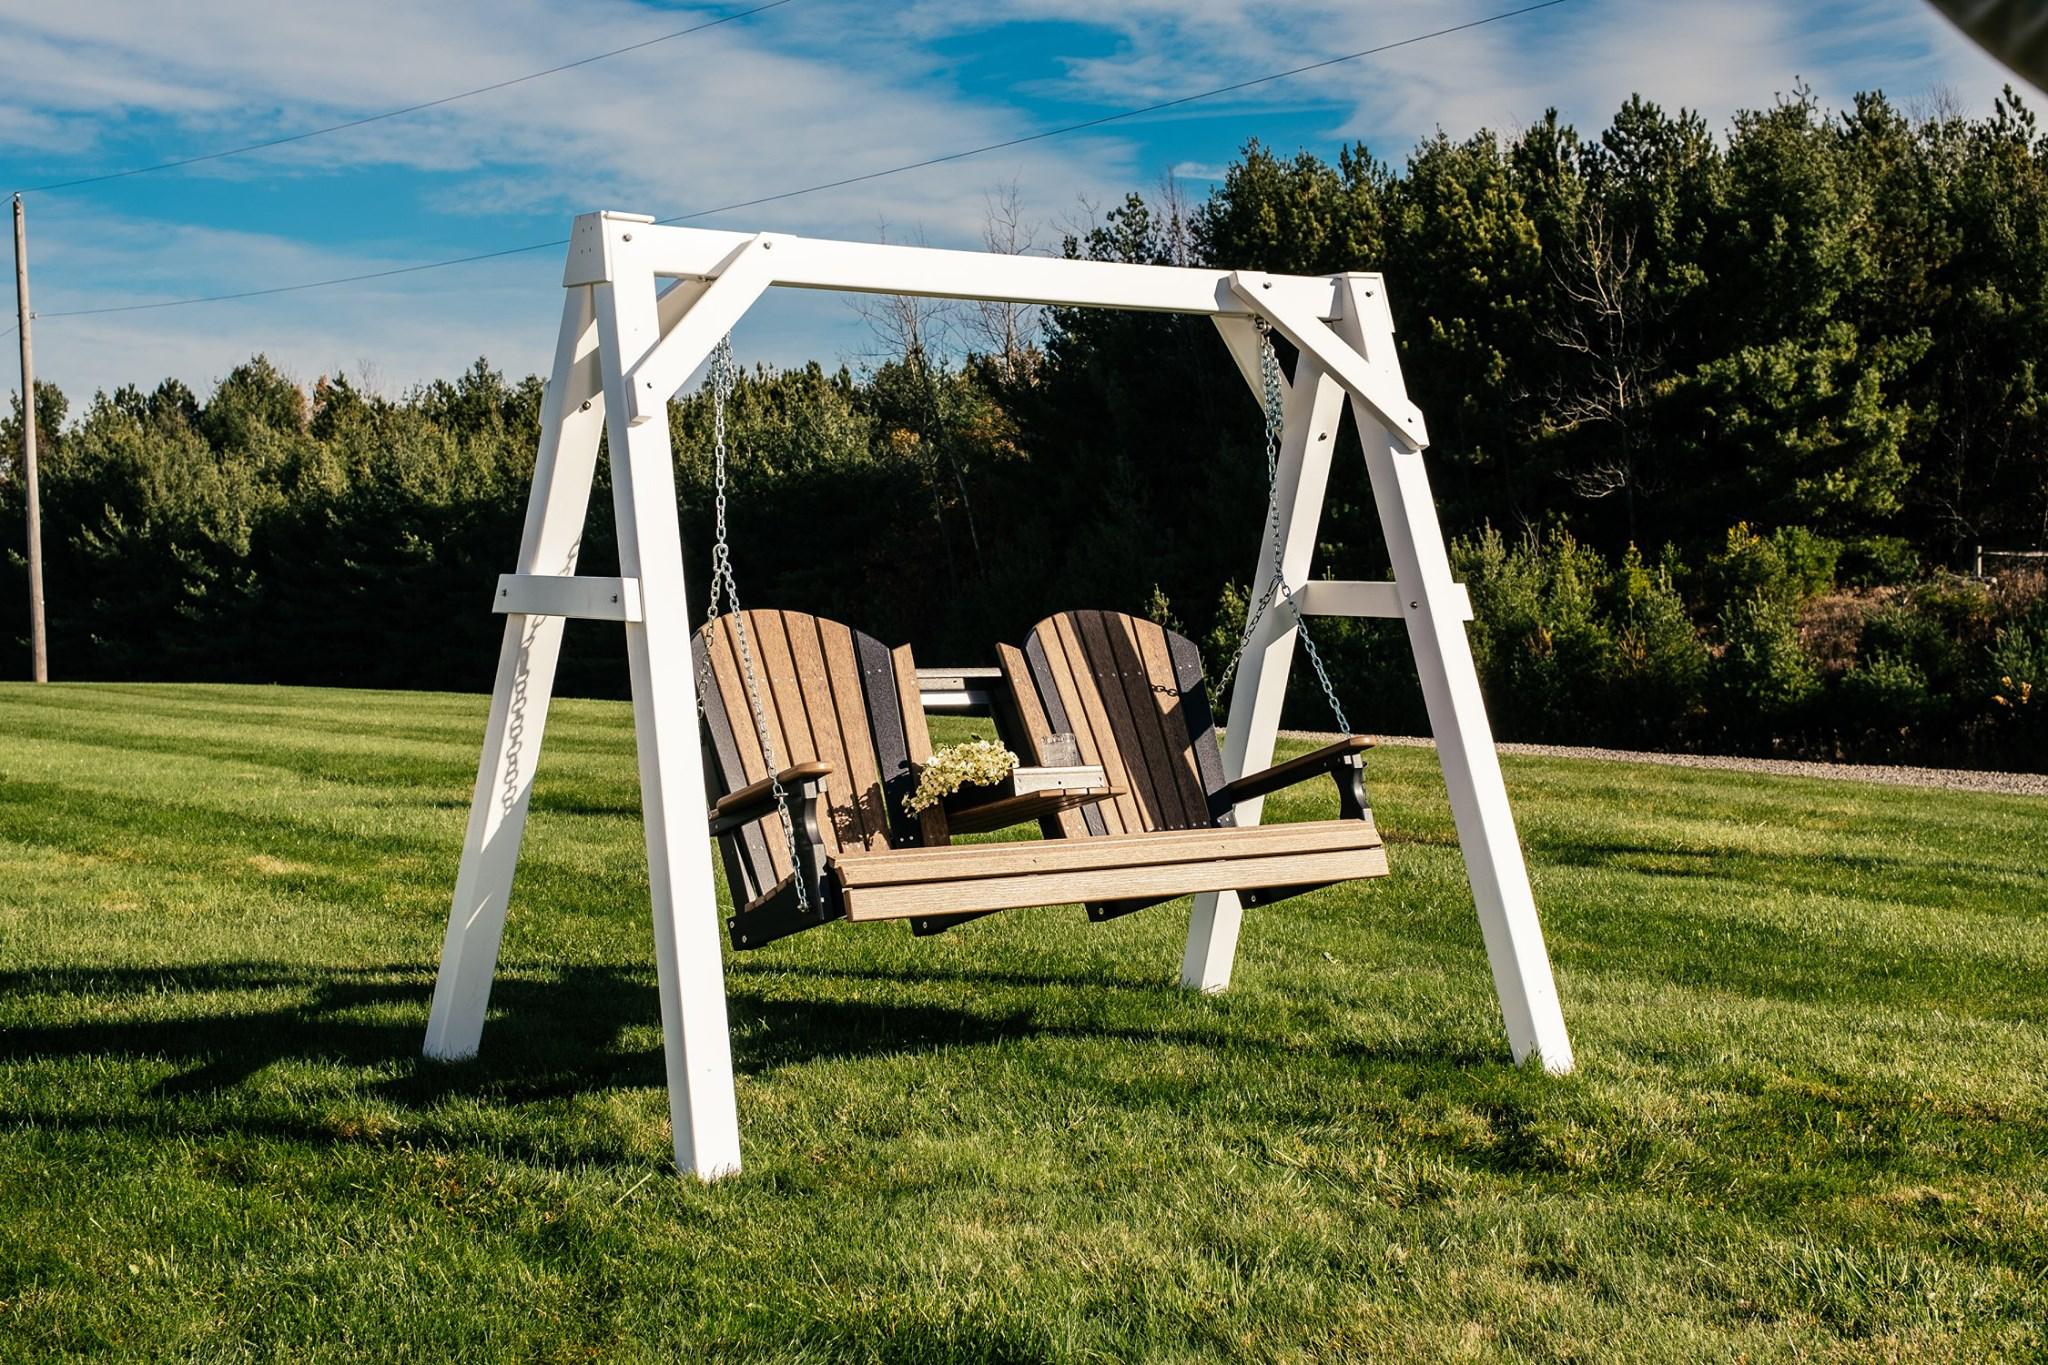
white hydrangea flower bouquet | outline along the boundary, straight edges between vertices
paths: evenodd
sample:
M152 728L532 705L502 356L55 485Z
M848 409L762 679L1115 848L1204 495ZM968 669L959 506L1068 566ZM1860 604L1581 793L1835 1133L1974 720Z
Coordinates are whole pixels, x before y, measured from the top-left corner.
M994 740L977 739L937 749L921 769L916 788L903 802L910 813L920 813L939 804L948 796L968 785L994 786L1003 782L1020 765L1017 756Z

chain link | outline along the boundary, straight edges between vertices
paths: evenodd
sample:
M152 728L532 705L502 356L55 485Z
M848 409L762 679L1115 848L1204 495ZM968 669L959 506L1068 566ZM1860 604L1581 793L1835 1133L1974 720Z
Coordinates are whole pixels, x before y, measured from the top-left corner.
M736 369L729 335L715 346L707 382L713 398L714 536L706 625L718 620L722 597L732 617L752 715L789 854L799 912L809 910L809 893L801 867L787 793L778 776L779 767L761 699L754 660L731 559L727 523L727 403L736 383ZM707 637L698 677L699 709L703 710L710 683L712 641Z
M1284 435L1284 391L1277 354L1270 338L1270 325L1263 319L1256 320L1260 343L1260 372L1265 425L1265 456L1268 473L1268 514L1265 538L1272 549L1272 572L1251 610L1238 646L1219 677L1217 693L1226 692L1275 597L1283 598L1293 615L1295 628L1341 733L1351 733L1347 718L1308 625L1285 578L1282 560L1279 493L1277 482L1280 446Z

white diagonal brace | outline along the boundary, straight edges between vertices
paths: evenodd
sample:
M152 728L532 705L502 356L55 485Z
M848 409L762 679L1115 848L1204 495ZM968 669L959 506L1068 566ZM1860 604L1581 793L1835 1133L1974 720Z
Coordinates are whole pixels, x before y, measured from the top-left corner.
M1274 289L1274 278L1259 273L1240 271L1231 276L1231 288L1249 308L1268 319L1275 329L1337 381L1368 414L1412 451L1421 451L1428 443L1426 427L1420 411L1408 399L1396 373L1371 362L1317 316L1297 306L1289 294Z
M632 369L627 378L630 424L636 426L665 415L668 401L703 360L773 282L771 267L774 239L765 233L752 238L728 259L678 321Z
M424 1046L425 1056L446 1060L465 1059L479 1048L565 624L563 617L507 615L496 681ZM604 413L594 305L588 287L566 291L553 371L544 394L532 488L517 565L520 575L574 573L580 551Z
M1261 340L1255 323L1251 318L1218 314L1212 318L1233 360L1258 401L1264 405L1264 388L1261 367Z
M1312 360L1298 364L1295 383L1282 382L1284 420L1273 493L1280 510L1277 548L1271 523L1262 538L1252 590L1262 591L1277 559L1287 583L1301 583L1307 576L1317 537L1344 393ZM1224 738L1223 773L1230 780L1270 765L1295 648L1298 623L1293 613L1269 609L1245 649L1232 690ZM1182 986L1207 992L1221 991L1229 986L1243 911L1235 891L1201 893L1195 897L1182 965ZM1264 397L1256 329L1248 319L1218 319L1219 327L1260 403ZM1237 804L1235 823L1254 826L1262 819L1262 798Z
M1354 415L1385 540L1405 611L1407 628L1511 1048L1517 1062L1534 1058L1550 1072L1570 1072L1574 1059L1463 620L1466 598L1453 579L1422 456L1354 395ZM1368 295L1372 277L1352 277L1346 311L1339 321L1343 345L1370 370L1398 380L1391 323L1382 298Z

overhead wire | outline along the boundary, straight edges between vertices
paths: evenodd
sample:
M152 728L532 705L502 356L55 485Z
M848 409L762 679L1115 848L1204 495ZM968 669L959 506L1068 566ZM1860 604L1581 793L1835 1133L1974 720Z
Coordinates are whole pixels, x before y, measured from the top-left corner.
M886 178L1175 108L1291 78L1562 5L1571 0L1540 0L1534 3L1353 52L1191 94L879 170L658 219L659 224L671 225ZM153 310L270 296L379 280L566 246L567 237L520 246L306 282L202 296L82 309L38 311L37 318L78 317Z
M877 171L658 220L669 225L742 208L754 207L939 165L1126 120L1283 80L1564 4L1569 0L1543 0L1523 7L1262 76L993 143Z
M771 0L752 8L545 69L425 101L305 131L126 169L30 186L12 192L19 194L43 193L103 183L213 161L296 143L439 107L565 72L714 28L790 4L795 0Z

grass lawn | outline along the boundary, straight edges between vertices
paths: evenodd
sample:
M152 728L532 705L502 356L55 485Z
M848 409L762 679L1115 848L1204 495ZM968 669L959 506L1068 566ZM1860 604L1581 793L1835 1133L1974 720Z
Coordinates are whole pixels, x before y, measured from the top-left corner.
M1092 927L1072 908L996 916L926 941L897 926L831 926L729 961L746 1173L710 1188L674 1177L670 1160L629 716L620 703L562 703L552 724L482 1058L452 1067L418 1057L485 707L483 697L217 687L0 686L0 1357L812 1360L2037 1359L2048 1350L2048 801L1531 757L1507 764L1580 1067L1566 1079L1511 1067L1433 754L1388 749L1369 768L1395 875L1251 912L1232 993L1206 1000L1174 989L1186 903ZM1268 807L1278 820L1335 812L1324 782Z

